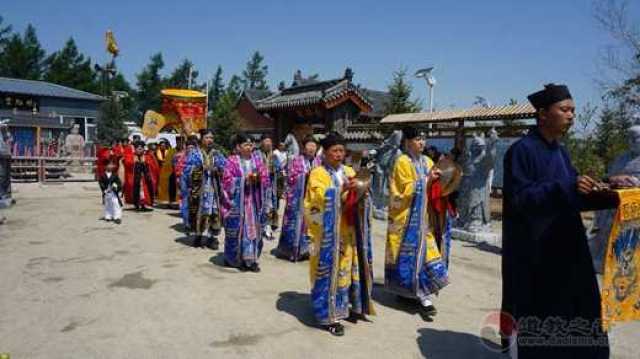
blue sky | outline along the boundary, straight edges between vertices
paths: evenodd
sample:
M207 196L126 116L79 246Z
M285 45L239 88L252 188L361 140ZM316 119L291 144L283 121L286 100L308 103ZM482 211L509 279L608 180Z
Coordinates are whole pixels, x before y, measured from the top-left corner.
M489 1L437 1L431 0L393 1L200 1L127 1L113 0L106 2L70 0L52 1L10 1L3 4L0 14L17 30L22 31L28 22L35 25L40 39L48 53L59 48L72 35L83 52L100 61L107 59L103 43L105 29L112 29L122 51L117 64L131 82L153 53L162 51L168 72L183 58L190 58L202 74L212 75L218 64L222 65L226 77L241 72L250 54L257 49L265 56L269 71L269 84L273 89L281 79L289 83L295 70L300 68L305 74L318 73L325 79L341 76L346 66L352 67L355 73L354 80L366 87L384 90L392 78L392 72L403 65L412 73L422 66L435 65L437 81L435 101L438 108L471 106L476 96L484 96L492 104L505 104L510 97L524 103L527 95L548 82L565 83L570 86L579 107L586 102L599 103L601 91L596 84L598 54L611 40L594 22L592 0L532 1L501 0ZM417 96L423 101L427 98L424 81L411 78ZM630 19L640 19L640 5L632 5Z

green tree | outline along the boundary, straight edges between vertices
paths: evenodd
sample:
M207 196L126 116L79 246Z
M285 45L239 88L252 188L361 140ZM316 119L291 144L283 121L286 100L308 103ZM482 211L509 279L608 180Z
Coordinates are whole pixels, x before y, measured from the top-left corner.
M563 140L563 142L571 158L573 164L580 174L586 174L598 178L602 177L605 172L605 165L603 159L597 154L597 138L593 130L596 123L597 108L588 103L576 116L575 124Z
M8 40L12 30L12 26L10 25L3 25L4 19L1 15L0 17L0 56L1 58L4 46Z
M242 80L239 76L235 75L233 75L229 81L229 82L225 91L226 95L230 96L231 97L236 101L238 100L242 92L243 87L242 86L243 81Z
M118 95L108 97L110 98L102 104L100 109L101 115L97 125L97 136L98 142L104 145L108 145L117 140L126 137L128 132L126 125L124 123L127 119L127 113L122 104Z
M165 82L168 87L185 89L190 88L196 90L201 90L205 87L202 85L197 83L197 79L199 72L195 70L192 62L188 59L184 59L174 70L171 74L165 81Z
M150 58L150 63L146 65L142 72L136 75L137 81L136 85L137 89L135 99L137 105L137 109L135 114L138 124L142 125L144 113L148 110L160 111L161 103L161 91L164 86L164 82L160 72L164 66L164 62L161 53L157 53Z
M223 94L225 90L224 85L224 81L222 76L223 72L221 66L219 65L215 73L213 80L209 89L208 98L208 104L210 111L213 111Z
M384 109L385 115L400 113L409 113L418 112L422 109L417 99L411 99L413 88L406 80L407 72L406 68L401 68L393 74L393 82L388 86L388 90L390 97L386 104Z
M596 152L603 161L605 168L609 166L615 158L628 149L627 130L631 125L630 116L626 113L624 104L619 103L612 106L607 103L601 113L600 120L595 129L595 140Z
M119 103L123 112L123 116L124 121L131 121L135 119L136 111L136 99L135 95L136 93L128 82L122 74L123 73L118 72L110 81L110 87L112 92L119 95Z
M268 65L263 65L264 57L258 52L260 51L255 51L246 65L246 69L242 72L242 83L245 89L247 88L256 89L267 90L268 86L266 80L268 73Z
M80 53L73 38L69 38L62 49L50 55L45 61L46 69L44 79L50 82L89 92L95 93L99 91L99 86L96 80L96 74L92 68L91 59Z
M234 135L237 133L239 127L238 124L241 119L236 110L236 106L238 99L236 94L232 91L226 91L220 98L217 104L213 110L212 116L209 119L209 127L214 130L215 142L219 145L227 149L231 149Z
M35 29L30 23L22 37L18 34L14 34L5 42L4 47L0 61L0 76L10 77L23 79L38 80L42 78L42 72L45 53L38 40Z

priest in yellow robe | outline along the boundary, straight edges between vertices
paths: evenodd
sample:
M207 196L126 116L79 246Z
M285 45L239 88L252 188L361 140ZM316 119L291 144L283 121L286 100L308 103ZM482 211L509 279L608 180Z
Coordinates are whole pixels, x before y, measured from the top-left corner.
M447 268L442 259L432 230L429 226L428 213L428 186L431 179L437 178L440 173L436 170L432 171L433 163L428 157L423 155L425 140L422 134L412 127L403 128L403 153L396 160L392 169L389 184L390 193L388 215L388 223L385 259L385 289L398 295L400 299L406 300L416 304L423 319L429 321L437 312L431 297L448 284Z
M317 321L333 335L340 336L344 334L344 328L339 321L346 318L363 319L365 315L375 314L371 299L371 294L373 281L371 236L369 215L370 205L366 190L359 185L352 168L344 165L345 149L343 137L336 133L330 133L322 141L324 156L322 165L315 168L310 172L304 203L306 220L310 239L310 259L311 295L313 310Z

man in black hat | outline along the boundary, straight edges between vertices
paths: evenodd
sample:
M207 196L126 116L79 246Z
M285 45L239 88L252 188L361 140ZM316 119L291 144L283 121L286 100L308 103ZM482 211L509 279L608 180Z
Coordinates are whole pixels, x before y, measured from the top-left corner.
M600 330L600 295L580 213L584 210L616 206L616 200L601 188L601 184L588 176L578 174L564 148L559 142L574 123L575 105L567 86L550 84L528 97L537 112L537 126L509 148L504 159L504 170L502 246L502 266L503 288L501 327L504 347L517 352L517 358L609 358L608 336Z

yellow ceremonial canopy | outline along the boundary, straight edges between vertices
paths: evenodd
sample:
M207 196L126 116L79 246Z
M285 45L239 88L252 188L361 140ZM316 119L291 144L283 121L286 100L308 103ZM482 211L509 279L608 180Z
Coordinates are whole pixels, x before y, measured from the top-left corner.
M198 91L187 89L178 89L170 88L161 90L162 98L161 114L150 110L145 113L143 132L147 137L155 137L165 127L170 127L179 128L184 134L189 135L196 133L200 130L206 128L206 94Z

